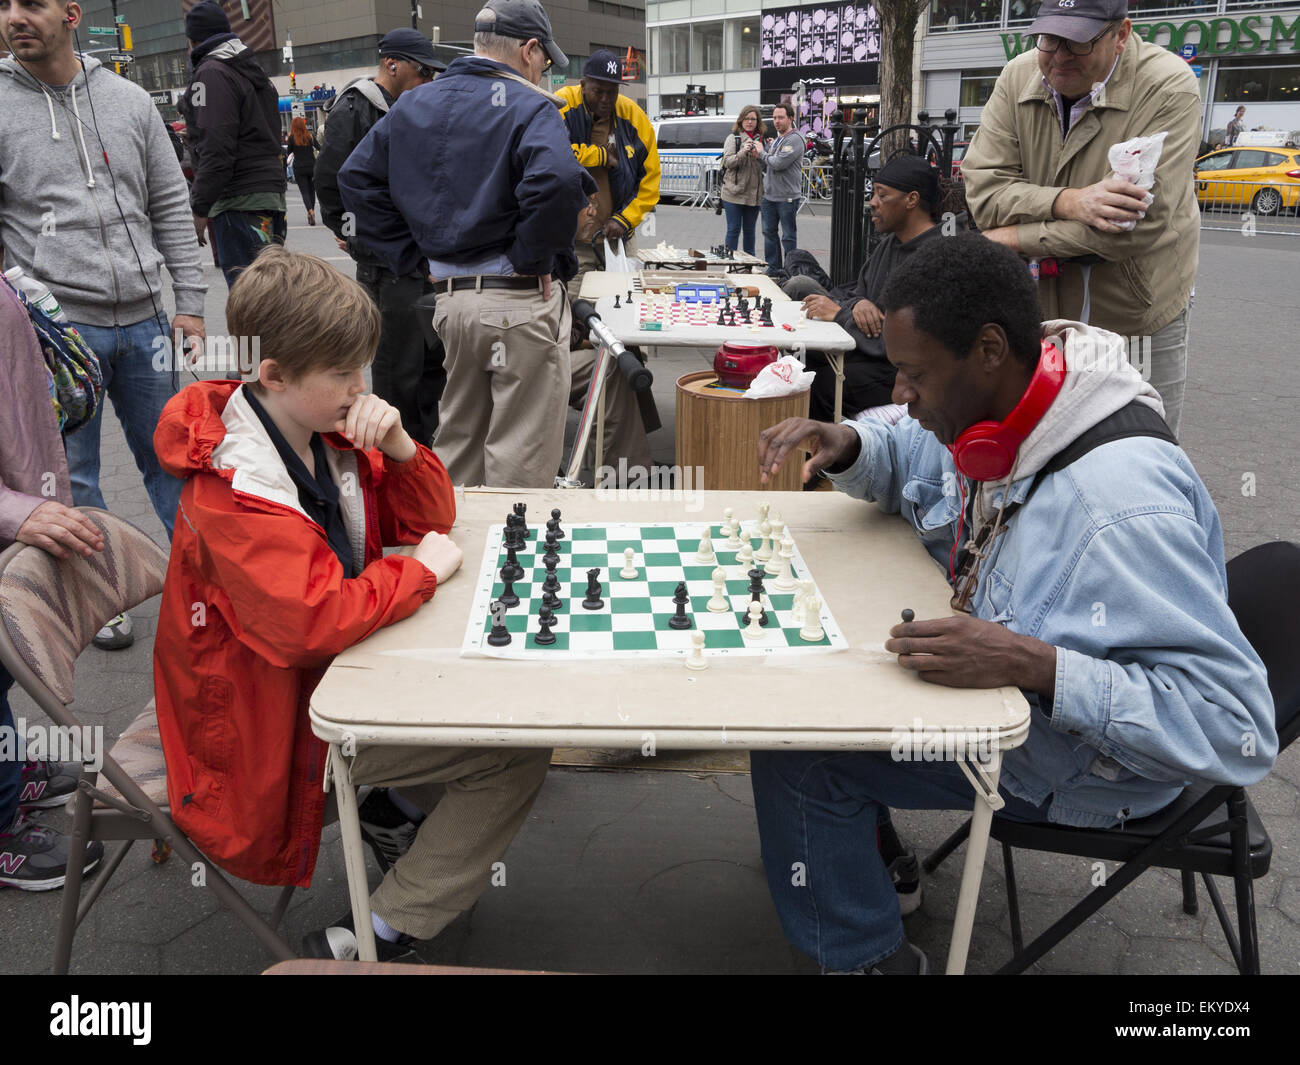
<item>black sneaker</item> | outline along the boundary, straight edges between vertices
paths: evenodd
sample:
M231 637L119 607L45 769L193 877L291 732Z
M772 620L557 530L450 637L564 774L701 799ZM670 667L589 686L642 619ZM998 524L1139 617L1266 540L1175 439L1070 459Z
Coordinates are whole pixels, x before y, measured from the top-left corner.
M345 916L330 926L309 933L303 940L303 957L340 960L356 960L358 951L352 915L350 910ZM390 942L375 934L377 961L384 962L422 961L414 949L415 940L411 936L403 935L395 942Z
M20 809L50 808L65 804L70 796L76 792L82 765L78 762L29 761L22 766L19 800Z
M887 868L896 890L901 915L905 917L915 912L920 907L922 900L921 870L915 851L910 850L888 862Z
M891 956L878 962L865 972L869 975L929 975L928 956L919 948L904 939L902 946Z
M370 846L381 869L384 873L403 855L408 851L419 828L388 797L388 789L374 787L359 805L359 815L362 838Z
M28 820L20 812L9 827L0 832L0 885L30 891L46 891L64 886L70 845L68 836L53 829ZM91 870L103 856L103 842L93 841L87 846L85 871Z
M129 616L124 613L113 618L103 627L96 634L92 641L95 647L105 650L118 650L128 648L134 643L131 620Z

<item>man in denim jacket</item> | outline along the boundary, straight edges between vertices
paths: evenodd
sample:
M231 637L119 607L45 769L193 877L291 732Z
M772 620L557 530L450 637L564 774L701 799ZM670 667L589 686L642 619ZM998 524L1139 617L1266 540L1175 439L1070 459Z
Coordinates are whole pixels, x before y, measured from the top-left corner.
M1009 250L972 235L932 242L898 269L884 293L886 351L898 372L893 398L911 414L895 425L876 420L830 425L792 418L762 433L758 452L765 475L777 471L797 444L813 441L804 479L823 468L840 490L906 516L935 560L955 576L950 558L985 526L999 524L999 507L1020 503L967 585L969 613L896 625L884 647L927 682L974 688L1020 686L1033 708L1029 738L1003 756L1001 816L1087 827L1111 826L1161 810L1193 780L1247 785L1264 777L1277 755L1274 712L1263 666L1228 609L1221 528L1215 506L1182 449L1164 439L1136 435L1102 444L1054 473L1043 468L1085 431L1135 400L1163 414L1159 396L1126 361L1124 338L1069 321L1040 322L1040 306L1024 263ZM788 939L830 971L919 972L928 967L924 955L904 938L896 890L887 870L888 808L971 808L973 791L955 762L900 763L883 753L752 752L752 780L769 886ZM1047 337L1064 353L1063 387L1019 446L1011 473L998 481L971 482L957 471L947 445L977 421L1003 422L1024 395ZM805 862L807 886L791 884L794 862ZM862 845L877 829L882 849Z

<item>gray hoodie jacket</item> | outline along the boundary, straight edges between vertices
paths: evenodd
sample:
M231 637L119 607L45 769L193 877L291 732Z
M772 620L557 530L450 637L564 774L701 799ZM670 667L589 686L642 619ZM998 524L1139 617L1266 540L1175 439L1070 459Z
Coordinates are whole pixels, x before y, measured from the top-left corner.
M172 277L177 314L203 316L206 287L190 212L187 186L161 118L148 94L139 86L102 68L96 59L84 57L85 68L63 92L42 84L11 58L0 60L0 236L6 268L17 265L48 284L72 322L100 326L127 325L148 319L163 309L161 269L165 264Z

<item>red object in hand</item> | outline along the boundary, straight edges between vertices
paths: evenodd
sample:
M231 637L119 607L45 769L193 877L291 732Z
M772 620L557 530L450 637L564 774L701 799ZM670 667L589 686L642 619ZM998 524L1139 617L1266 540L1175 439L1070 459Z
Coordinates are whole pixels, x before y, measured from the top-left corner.
M1046 258L1039 261L1039 278L1055 277L1059 276L1059 262L1053 258Z
M716 352L713 367L721 385L737 388L747 388L763 367L779 360L779 353L773 345L730 341L723 344Z

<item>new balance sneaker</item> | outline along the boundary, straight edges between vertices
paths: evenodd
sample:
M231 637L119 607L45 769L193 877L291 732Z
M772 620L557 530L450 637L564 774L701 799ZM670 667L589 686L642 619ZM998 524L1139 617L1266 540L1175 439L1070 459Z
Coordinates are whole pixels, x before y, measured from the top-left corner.
M63 805L76 790L82 767L80 762L29 761L22 764L19 809L51 808Z
M95 647L105 650L118 650L130 647L134 643L131 621L128 615L120 614L108 622L95 636L92 641Z
M899 950L889 957L876 963L866 974L871 975L929 975L928 957L922 949L905 940Z
M915 912L920 907L922 900L921 870L915 851L910 850L894 858L887 866L896 891L901 915L905 917Z
M385 872L403 855L408 851L418 830L418 826L390 800L387 788L372 788L359 805L359 815L362 838L371 847L381 871Z
M29 820L20 812L10 826L0 832L0 885L30 891L46 891L61 888L65 884L70 842L65 834ZM85 871L92 869L103 856L103 843L95 840L87 846Z
M309 933L303 939L303 957L342 960L356 960L358 949L351 911L330 926ZM377 961L383 962L422 961L414 950L414 938L403 934L395 943L375 935Z

